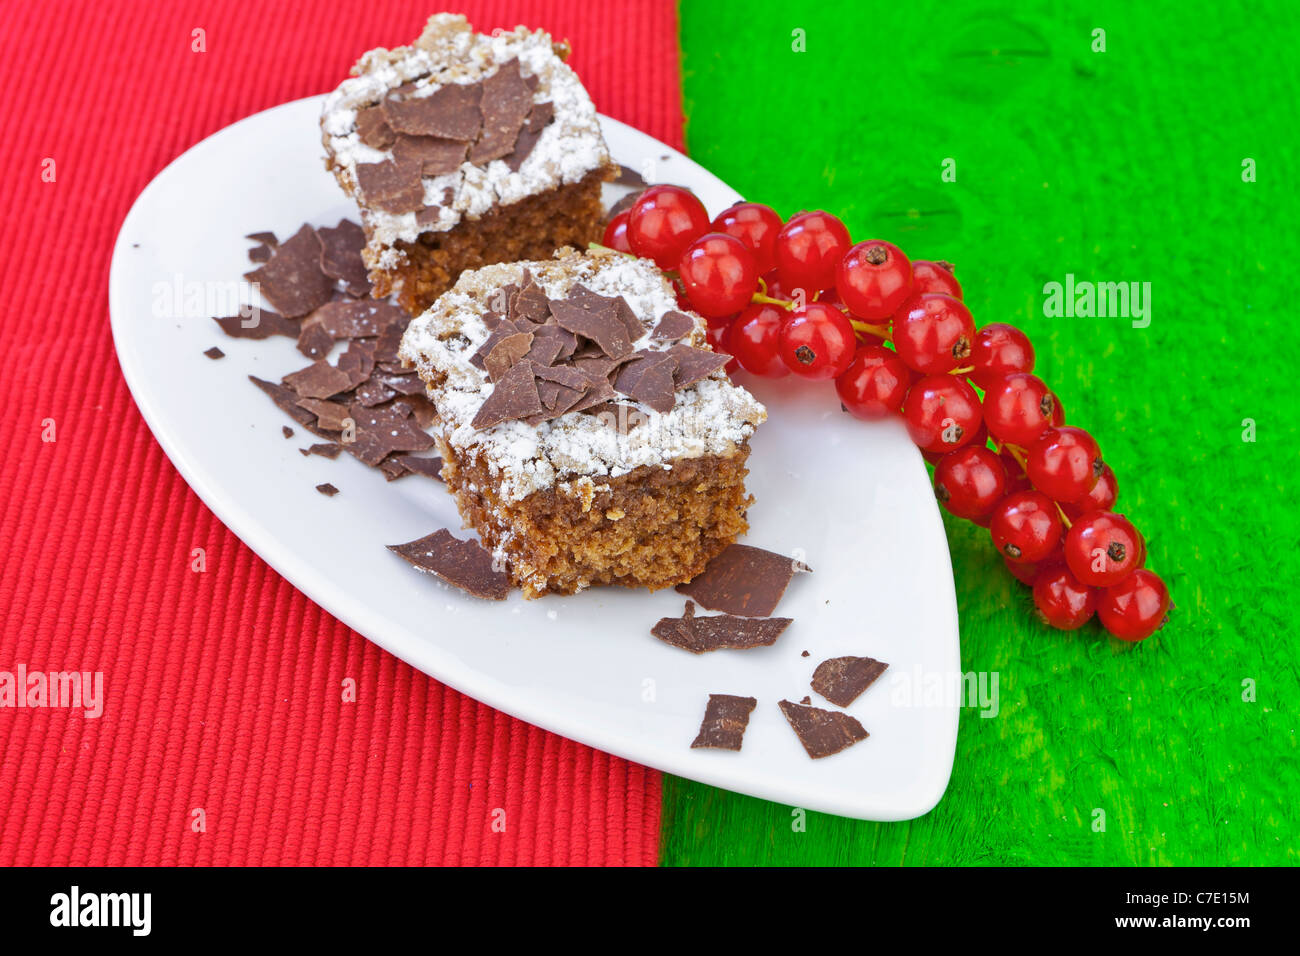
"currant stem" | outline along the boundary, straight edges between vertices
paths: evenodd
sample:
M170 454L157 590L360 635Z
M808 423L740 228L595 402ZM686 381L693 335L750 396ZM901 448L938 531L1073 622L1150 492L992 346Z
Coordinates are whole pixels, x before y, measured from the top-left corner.
M790 301L773 298L761 292L755 292L751 297L751 302L756 303L778 305L791 311L794 306L794 302Z
M1059 502L1054 502L1064 527L1068 530L1073 526L1070 520L1067 516Z
M878 326L855 319L851 319L850 322L855 331L866 333L886 341L890 341L890 329L886 326Z

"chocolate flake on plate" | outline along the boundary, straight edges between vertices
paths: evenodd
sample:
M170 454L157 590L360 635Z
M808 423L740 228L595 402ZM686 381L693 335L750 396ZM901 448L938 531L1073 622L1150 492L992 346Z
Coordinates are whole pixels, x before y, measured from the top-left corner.
M288 319L268 309L253 308L250 315L213 318L228 336L235 338L262 340L274 335L282 335L296 338L299 334L299 325L297 321Z
M870 736L858 720L845 713L829 711L810 706L798 704L788 700L781 700L779 706L810 758L818 759L835 754Z
M673 341L680 339L693 331L695 327L695 321L689 315L675 310L670 310L661 318L651 334L654 339Z
M316 443L307 448L300 448L299 451L304 457L316 455L330 459L336 459L341 453L343 449L340 444L333 442L325 442L323 443Z
M812 690L838 706L847 707L885 672L887 664L869 657L845 656L826 660L816 667L811 683Z
M282 427L282 433L285 439L291 438L294 434L294 429L286 425Z
M314 229L305 223L295 235L276 248L270 260L258 269L246 274L246 278L257 283L262 294L281 315L290 318L300 317L313 311L330 300L334 290L334 281L321 270L321 244Z
M333 279L343 282L349 294L358 297L367 296L371 289L361 252L366 242L362 228L354 222L343 218L336 227L322 227L316 231L321 244L320 266L325 275Z
M696 654L722 649L744 649L772 645L793 620L786 618L749 618L726 614L711 616L696 616L694 602L687 600L684 616L677 618L662 618L651 628L651 633L664 642Z
M283 377L282 381L284 385L296 392L299 398L325 399L349 389L352 385L349 375L345 372L323 360L318 360L311 365Z
M633 169L625 165L620 164L619 169L619 173L614 182L619 185L632 186L647 186L646 181L640 173Z
M243 238L271 247L278 245L278 241L275 234L269 231L262 231L249 234Z
M705 608L743 616L766 617L774 611L794 574L801 571L811 571L806 565L789 557L747 545L732 544L711 561L702 573L688 583L677 586L676 590L693 598Z
M436 575L448 583L480 598L496 600L505 600L511 586L506 572L495 569L492 555L476 541L457 539L444 528L432 534L404 544L387 546L418 569Z
M365 464L376 467L392 452L410 452L427 450L434 445L434 439L420 428L403 410L390 407L369 408L355 403L350 409L350 416L355 424L355 440L344 444L344 449Z
M383 383L372 379L359 385L354 392L357 401L363 406L370 407L381 404L395 397L398 393Z
M297 347L298 351L308 358L321 359L327 356L332 349L335 340L320 322L305 321L298 335Z
M422 475L437 480L441 480L442 457L419 457L410 455L398 456L397 459L409 472Z
M213 346L202 353L210 359L215 360L223 358L225 354L219 347Z
M708 748L741 751L744 734L751 714L757 703L756 698L719 694L710 694L705 714L696 738L691 745L691 749Z
M339 491L336 487L329 483L324 483L316 486L316 490L327 497L332 497L338 494Z
M317 427L330 431L342 431L346 426L350 416L348 407L335 402L326 401L317 399L305 398L298 402L299 407L305 408L317 416Z
M306 426L314 426L315 417L311 412L296 405L300 397L295 391L281 385L260 379L255 376L249 375L249 379L258 387L267 394L278 407L301 425Z

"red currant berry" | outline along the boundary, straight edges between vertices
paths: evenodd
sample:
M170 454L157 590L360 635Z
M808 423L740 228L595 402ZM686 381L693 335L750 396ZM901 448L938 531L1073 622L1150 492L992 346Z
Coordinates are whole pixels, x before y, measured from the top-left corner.
M1065 415L1062 403L1058 396L1054 396L1054 406L1053 413L1049 421L1049 425L1054 428L1058 428L1065 424Z
M932 293L945 294L957 299L962 299L962 290L960 284L953 274L952 266L948 262L917 260L912 262L912 289L914 294Z
M783 226L781 218L771 207L759 203L741 202L730 207L713 220L711 227L712 231L730 235L740 240L751 251L760 274L770 272L775 267L775 247L777 234Z
M1102 624L1110 634L1120 639L1132 642L1144 640L1164 625L1172 606L1168 591L1162 580L1154 572L1139 568L1115 584L1102 591L1097 602L1097 612Z
M1101 474L1091 490L1082 498L1073 502L1060 504L1067 518L1073 522L1081 515L1093 511L1108 511L1113 510L1118 494L1117 481L1114 473L1108 464L1103 464Z
M731 324L725 340L725 350L732 354L741 367L754 375L777 379L790 373L779 353L780 335L782 326L789 312L772 304L756 303L744 308Z
M720 354L731 354L726 346L729 334L730 323L725 322L717 325L709 325L706 330L706 338L712 350ZM737 371L739 366L734 356L723 368L730 375Z
M627 230L630 213L627 209L611 218L607 224L603 235L602 244L608 248L621 252L631 253L632 249L627 238Z
M749 304L757 285L758 275L752 254L739 239L720 233L710 233L692 242L682 255L678 265L678 273L695 311L707 318L734 314Z
M1011 372L1033 372L1035 356L1030 340L1023 332L1011 325L1000 323L992 323L978 330L975 335L969 363L973 368L970 377L977 386L987 390L994 381L1002 375Z
M848 230L838 218L824 211L803 212L791 218L778 233L775 246L776 263L784 284L788 289L803 288L807 299L811 300L814 294L835 284L836 268L851 244Z
M856 348L856 341L851 323L845 314L829 305L814 302L790 314L782 326L779 350L781 357L790 370L805 378L819 380L835 378L844 373L852 361Z
M871 240L854 245L838 264L835 285L840 297L851 313L859 318L872 323L888 319L906 300L912 288L912 266L904 253L893 244L879 240Z
M1085 497L1100 477L1105 467L1097 444L1090 434L1079 428L1065 426L1045 429L1027 450L1027 474L1034 486L1059 502L1073 502Z
M1063 526L1055 505L1046 495L1037 491L1025 491L1006 496L994 507L989 527L994 544L1002 555L1015 561L1037 562L1048 556L1060 541Z
M836 379L836 389L842 403L851 414L865 420L880 420L900 411L912 381L912 373L893 351L878 345L864 345L859 347L849 368Z
M981 420L981 411L978 397L973 388L964 380L952 375L935 375L918 380L909 391L903 405L903 416L909 435L917 446L928 452L951 452L971 442L977 434Z
M1004 447L1000 452L999 456L1007 472L1008 494L1019 491L1029 490L1033 487L1022 464L1015 457L1010 450Z
M629 210L627 236L632 252L641 257L653 259L661 269L670 270L676 268L683 252L689 244L709 231L709 217L701 201L687 190L677 186L661 185L646 189Z
M984 417L990 432L999 442L1028 447L1048 426L1056 404L1054 396L1040 379L1028 373L1015 372L1002 375L988 384L983 402Z
M1089 512L1073 522L1065 541L1065 559L1072 572L1083 583L1097 587L1108 587L1117 583L1143 564L1145 557L1145 544L1137 529L1122 515L1111 512Z
M961 301L942 294L923 294L911 296L893 317L894 344L901 358L912 368L926 376L949 372L968 360L975 331L971 313Z
M1032 587L1038 574L1045 565L1044 562L1019 562L1003 557L1004 564L1008 571L1018 580L1027 586Z
M1038 571L1033 583L1033 598L1039 617L1049 626L1063 630L1074 630L1080 628L1092 618L1096 609L1096 592L1091 588L1079 582L1067 568L1061 565L1054 565Z
M935 467L934 484L936 497L945 508L955 516L971 520L987 515L1005 495L1006 485L1005 470L998 456L987 448L971 445L945 455Z

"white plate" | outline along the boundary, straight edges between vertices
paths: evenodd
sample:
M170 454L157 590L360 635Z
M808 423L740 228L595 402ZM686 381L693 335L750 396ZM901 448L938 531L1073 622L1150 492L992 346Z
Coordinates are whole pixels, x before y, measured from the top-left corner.
M313 438L300 428L290 441L281 435L288 418L245 378L250 373L272 380L307 363L286 337L259 342L228 339L209 317L222 312L221 290L248 270L246 233L268 229L287 237L304 221L328 226L356 213L323 167L317 124L321 97L292 102L244 119L198 144L165 169L142 193L122 226L111 267L110 306L118 358L137 405L169 458L206 505L257 554L323 608L390 652L457 690L553 732L660 770L805 809L878 820L908 819L930 810L946 790L956 742L957 702L916 692L960 671L956 607L946 540L921 459L899 423L867 425L842 414L832 388L748 381L771 415L752 440L749 544L805 557L816 573L797 576L777 612L796 621L773 647L696 656L661 643L648 633L657 618L681 614L684 599L674 593L601 588L570 597L483 603L415 571L384 548L445 526L465 537L451 500L440 484L415 475L393 483L345 455L334 461L298 454ZM872 736L830 759L810 761L778 709L779 699L801 700L818 661L849 653L889 661L891 670L849 708ZM714 213L739 198L735 191L681 154L622 123L603 118L604 133L615 158L657 180L690 186ZM758 697L741 753L690 749L710 692ZM328 500L313 489L327 480L342 492ZM217 362L201 354L215 344L227 354Z

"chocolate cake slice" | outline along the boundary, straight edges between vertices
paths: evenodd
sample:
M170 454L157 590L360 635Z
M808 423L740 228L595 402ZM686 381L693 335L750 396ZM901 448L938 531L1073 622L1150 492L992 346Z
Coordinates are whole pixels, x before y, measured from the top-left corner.
M745 512L752 500L743 488L750 437L767 412L746 390L731 383L723 369L728 357L708 348L704 319L679 310L672 285L651 262L615 253L563 251L555 259L489 266L463 274L453 288L408 326L398 352L404 363L415 366L437 411L432 430L443 461L441 474L467 526L473 529L527 596L574 592L596 584L662 588L690 580L747 528Z
M353 74L328 97L320 120L328 168L358 205L367 243L363 255L376 298L393 295L409 313L422 312L466 270L492 263L547 257L564 245L584 246L601 234L600 184L618 174L602 138L595 108L575 73L564 63L569 48L543 32L520 28L497 35L476 34L463 16L433 15L414 46L371 50L353 67Z

